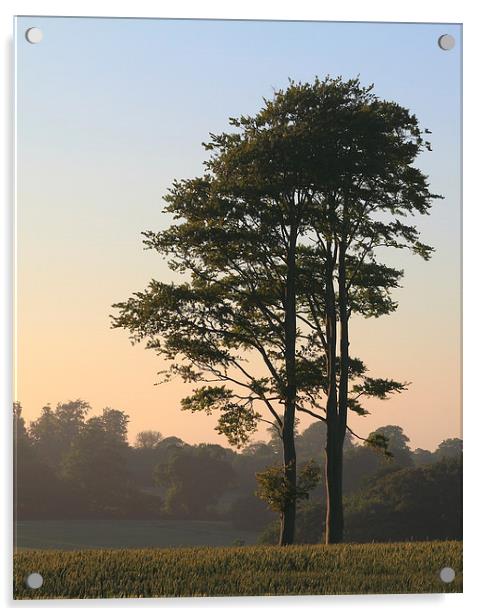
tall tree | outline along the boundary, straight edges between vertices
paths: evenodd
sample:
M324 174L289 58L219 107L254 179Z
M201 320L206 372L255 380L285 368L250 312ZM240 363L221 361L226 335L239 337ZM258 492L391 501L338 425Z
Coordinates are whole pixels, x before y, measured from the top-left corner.
M73 441L77 438L85 423L85 418L91 407L88 402L78 399L62 403L58 403L54 409L48 404L43 407L40 416L30 424L30 435L35 449L41 458L57 472L61 466L62 460L68 451Z
M134 341L147 340L147 346L172 361L166 376L180 375L185 381L206 383L182 401L182 408L209 413L219 411L218 431L226 435L232 445L243 446L262 420L277 428L283 444L283 470L290 494L296 494L295 413L306 391L310 396L322 387L322 379L315 380L306 367L316 365L296 347L297 330L295 281L297 277L296 253L301 220L298 210L298 195L282 196L290 184L273 189L257 182L255 169L247 169L236 178L231 175L232 155L240 146L226 137L226 143L208 164L208 174L204 177L175 183L167 197L168 209L180 222L162 233L145 232L145 245L170 258L169 265L175 271L190 273L190 281L182 284L169 284L152 281L148 289L115 306L120 311L113 321L114 326L130 329ZM295 499L287 498L281 518L280 544L294 542ZM259 156L266 156L272 145L259 141ZM301 380L305 372L308 376L306 388ZM252 369L247 359L258 364ZM266 409L268 418L262 415L262 406Z
M22 405L18 402L14 402L13 409L14 428L13 437L14 454L13 465L14 519L28 519L33 517L51 515L58 512L60 508L56 500L61 488L65 488L60 483L54 472L55 468L42 458L33 443L22 416ZM14 535L16 531L16 524L14 524Z
M367 376L367 366L348 353L350 315L379 316L397 308L389 293L398 286L402 272L376 261L376 250L381 246L406 247L428 259L431 249L419 242L416 229L401 222L401 217L414 212L427 213L431 197L425 176L411 165L425 143L415 117L399 105L376 99L371 87L363 88L357 80L326 79L309 84L291 83L285 91L278 91L256 116L230 120L234 131L213 136L205 146L211 154L204 177L176 182L165 199L176 223L164 232L145 232L145 245L168 258L171 269L190 278L182 284L151 282L148 289L115 306L119 311L112 325L129 329L134 341L147 340L147 345L171 361L168 375L179 375L186 381L206 383L183 401L183 408L193 411L220 412L218 428L234 444L244 444L261 420L269 422L280 432L283 448L283 483L291 494L296 494L295 414L304 412L326 423L327 542L341 541L343 534L342 489L342 463L348 409L365 416L363 397L387 398L390 393L402 391L406 384ZM280 544L291 543L294 537L296 498L283 500ZM384 445L384 437L379 435L371 441Z
M432 200L439 197L429 191L428 178L413 164L419 153L429 146L415 116L396 103L377 99L371 87L362 87L358 81L327 80L313 84L294 84L284 93L280 93L272 105L285 123L302 127L308 136L299 159L300 166L312 176L313 182L307 189L312 215L309 227L313 232L325 274L323 302L319 304L308 286L306 296L310 311L310 323L325 351L327 381L325 415L327 426L326 459L327 508L326 542L335 543L343 540L343 509L342 505L343 445L347 429L348 409L364 415L366 411L358 399L364 395L385 399L390 393L402 391L406 385L392 380L364 377L361 383L353 379L365 374L365 368L355 370L350 352L349 322L353 314L378 317L392 312L398 308L390 293L397 287L404 272L380 262L381 248L407 249L427 260L434 249L420 242L417 227L404 222L407 216L429 213ZM373 435L372 443L384 445L387 441L383 435Z
M88 508L93 512L118 512L124 505L129 492L129 479L126 468L128 448L127 438L127 425L129 418L124 412L109 408L104 408L101 415L89 418L84 424L72 443L69 450L64 459L62 470L63 477L76 486L85 497Z

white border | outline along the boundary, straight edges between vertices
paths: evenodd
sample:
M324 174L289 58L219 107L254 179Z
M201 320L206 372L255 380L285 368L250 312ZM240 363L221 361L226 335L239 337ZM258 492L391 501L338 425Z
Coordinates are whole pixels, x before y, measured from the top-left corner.
M112 600L20 602L11 602L11 549L3 549L0 577L2 603L8 608L22 611L33 607L37 610L76 608L94 613L103 610L125 609L131 611L144 607L160 608L167 612L189 609L216 611L229 610L231 614L240 614L247 609L259 613L267 610L281 616L298 608L333 611L340 613L355 612L360 615L386 612L388 607L393 614L399 612L452 614L456 609L470 612L478 603L477 589L480 584L480 498L480 463L481 413L476 388L479 379L480 317L481 305L478 301L481 256L477 249L481 243L480 205L480 78L479 22L475 2L461 0L457 2L408 0L394 3L378 0L345 0L341 3L299 0L295 2L247 0L239 4L216 0L165 2L88 0L63 2L59 0L15 1L5 0L0 6L4 77L1 118L4 141L0 154L0 183L3 199L0 222L1 272L0 339L3 343L0 361L0 390L2 397L2 465L5 489L1 503L1 526L5 547L11 544L11 430L12 268L13 122L13 64L12 49L13 15L49 15L269 19L359 21L448 22L464 24L464 310L464 439L465 443L464 500L464 595L441 595L268 598L149 600Z

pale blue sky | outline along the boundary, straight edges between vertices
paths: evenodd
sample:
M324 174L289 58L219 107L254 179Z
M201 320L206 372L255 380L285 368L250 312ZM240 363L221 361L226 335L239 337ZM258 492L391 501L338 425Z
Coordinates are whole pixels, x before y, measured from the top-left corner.
M458 25L263 22L21 17L17 19L19 364L17 396L25 403L27 416L35 416L44 402L82 396L97 406L119 406L131 414L132 432L149 426L193 440L218 440L207 421L189 423L177 412L158 414L166 399L173 408L186 391L152 388L158 362L145 351L131 349L124 333L108 330L110 304L143 287L149 278L166 276L166 270L154 255L142 251L140 231L160 228L168 222L161 214L161 196L174 179L200 174L206 155L200 144L210 133L226 129L228 117L255 112L274 89L286 87L288 78L310 81L316 76L359 76L364 84L374 83L377 95L406 105L432 133L433 152L420 158L420 166L430 175L433 191L445 195L445 201L436 203L432 216L420 222L424 240L438 248L430 265L400 254L389 258L406 269L405 289L400 292L400 312L392 318L354 324L354 336L360 337L360 355L370 359L377 370L414 382L413 390L360 424L363 430L385 423L401 423L416 445L429 447L458 432L460 424L459 336L460 198L460 83L461 29ZM27 44L23 33L30 26L39 26L45 36L39 45ZM445 32L456 38L456 47L450 52L440 51L436 39ZM397 335L390 345L385 340L396 329ZM422 406L429 409L421 420Z

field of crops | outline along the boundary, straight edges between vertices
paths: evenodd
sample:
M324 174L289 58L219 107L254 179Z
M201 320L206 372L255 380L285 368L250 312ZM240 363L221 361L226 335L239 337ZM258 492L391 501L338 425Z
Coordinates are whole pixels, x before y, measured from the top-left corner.
M322 594L462 592L462 544L458 542L420 542L415 543L320 546L292 546L284 548L257 546L222 548L195 548L63 551L23 551L14 556L14 596L18 599L142 597ZM45 581L39 590L29 590L25 585L25 576L32 572L40 572ZM452 567L456 573L455 580L449 584L443 583L438 576L442 567Z

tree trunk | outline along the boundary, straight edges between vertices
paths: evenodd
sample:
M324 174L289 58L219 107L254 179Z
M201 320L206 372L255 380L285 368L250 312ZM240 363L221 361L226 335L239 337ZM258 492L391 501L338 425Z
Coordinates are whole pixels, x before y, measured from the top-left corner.
M283 457L285 478L289 487L290 485L291 490L296 490L296 458L294 438L294 407L292 411L285 412L285 424L286 430L283 430ZM279 539L279 545L289 545L294 542L295 532L296 510L296 501L293 497L286 505L281 517L281 523ZM293 416L293 424L291 428L286 423L286 415Z
M342 489L343 463L343 442L340 443L337 421L332 425L328 424L326 451L325 477L326 479L326 499L327 501L326 514L325 544L339 543L343 541L344 520L343 515Z
M343 537L342 479L342 461L343 439L341 435L338 411L338 392L336 355L337 345L337 322L336 299L333 281L334 263L331 259L327 259L326 266L326 300L325 313L327 352L327 371L328 385L326 410L327 438L325 450L325 470L326 500L325 543L338 543L342 541Z
M349 356L348 313L348 304L346 283L345 247L342 241L339 252L338 285L338 293L340 328L340 360L337 411L327 413L326 475L327 499L326 524L325 543L338 543L343 541L344 524L343 509L343 447L346 431L348 403Z
M282 514L279 545L287 545L293 543L295 531L296 505L296 456L294 438L294 427L297 391L296 378L296 253L297 231L294 204L290 205L290 233L287 260L287 271L285 305L285 321L284 326L286 383L285 404L282 435L283 439L284 475L290 494Z
M344 242L341 243L339 255L339 274L338 278L339 300L340 338L340 369L339 386L338 409L339 422L338 431L341 449L342 448L346 432L348 403L349 369L349 323L348 296L346 276L345 251L345 247Z

